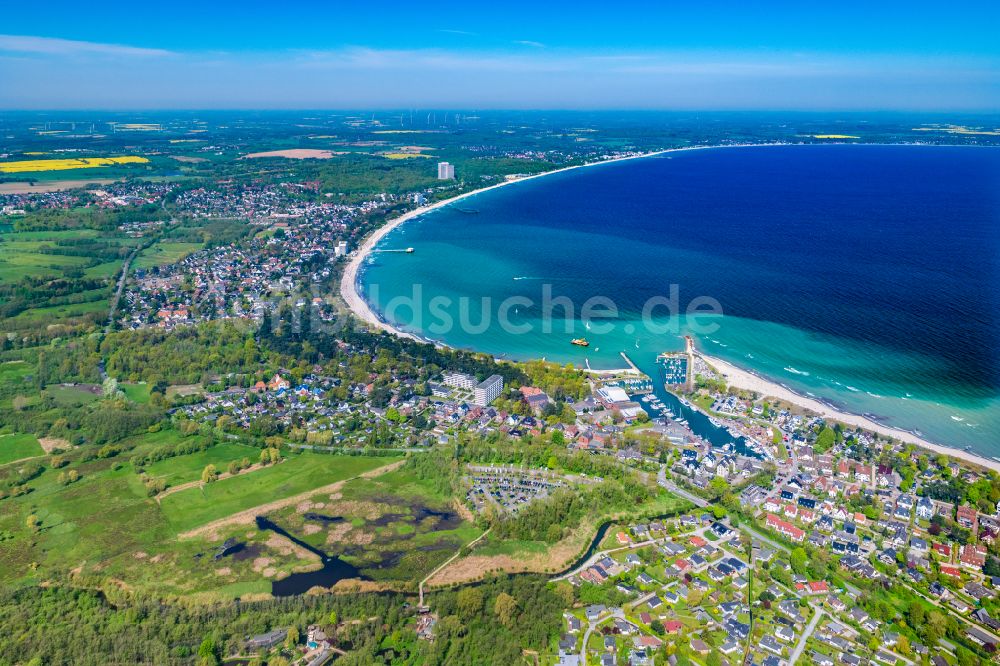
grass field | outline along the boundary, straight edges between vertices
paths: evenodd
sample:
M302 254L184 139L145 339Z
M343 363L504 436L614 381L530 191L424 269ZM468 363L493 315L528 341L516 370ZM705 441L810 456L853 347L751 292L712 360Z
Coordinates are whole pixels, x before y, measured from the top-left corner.
M249 458L252 463L259 461L260 452L259 448L239 444L223 443L214 446L204 451L163 460L146 467L147 473L154 477L165 479L169 485L176 485L200 479L201 474L207 464L214 464L220 472L224 472L229 462Z
M139 254L134 263L134 268L145 269L170 264L179 261L189 254L202 248L202 243L174 242L159 242Z
M279 464L262 470L212 483L202 488L193 488L176 493L163 499L161 506L166 517L175 532L179 533L250 508L336 482L392 462L395 458L369 458L303 453L292 457Z
M88 268L84 270L84 276L92 278L110 278L115 276L120 271L123 262L119 260L100 264Z
M107 312L108 306L107 298L108 290L100 290L100 293L95 300L69 304L35 308L23 311L11 319L18 322L37 321L43 320L47 323L54 323L58 320L80 316L91 313Z
M125 394L128 399L138 404L145 404L149 402L152 385L145 383L138 384L122 383L118 386Z
M207 502L200 491L180 493L162 506L148 496L142 480L128 460L133 455L144 455L185 439L178 431L168 430L143 435L130 441L136 446L125 456L84 462L71 454L71 464L59 470L48 468L28 482L28 494L0 500L0 581L7 583L35 583L73 571L113 579L132 589L146 589L169 595L198 595L207 599L230 599L234 596L261 595L270 591L270 578L254 567L254 560L214 562L212 555L219 544L209 539L177 539L178 512L195 512L202 517L219 516L299 493L384 465L391 459L329 456L314 454L297 456L279 465L215 484L206 492ZM203 460L184 456L158 462L156 467L178 477L199 473ZM288 567L310 564L296 556L285 544L269 545L271 533L260 533L260 548L274 560L284 557ZM255 448L228 443L220 445L212 454L220 458L256 452ZM76 469L80 481L66 485L57 482L60 472ZM7 456L16 455L5 446L15 441L13 437L0 437L0 450ZM30 514L38 520L37 529L30 529L25 521ZM18 447L31 442L39 453L37 441L17 438ZM243 526L238 536L245 539L247 528ZM278 575L292 571L288 568L273 574Z
M122 264L120 260L109 262L91 267L85 267L90 260L88 256L73 256L41 253L42 246L52 246L60 242L89 239L98 239L125 247L134 246L139 239L123 238L113 235L101 235L98 231L91 229L66 230L0 233L0 281L16 281L24 277L60 276L68 269L83 267L84 274L90 277L112 277Z
M11 361L0 363L0 382L7 386L23 382L25 377L31 374L34 370L34 366L24 361Z
M44 452L37 440L32 434L0 434L0 465L25 458L43 455Z
M79 387L71 386L52 385L45 388L44 393L53 398L58 405L63 406L76 406L86 404L97 400L101 397L97 394Z
M45 241L32 241L10 240L15 234L3 234L8 240L0 245L0 281L17 281L26 276L36 277L60 275L69 269L83 267L88 261L87 257L52 255L39 253L38 249Z

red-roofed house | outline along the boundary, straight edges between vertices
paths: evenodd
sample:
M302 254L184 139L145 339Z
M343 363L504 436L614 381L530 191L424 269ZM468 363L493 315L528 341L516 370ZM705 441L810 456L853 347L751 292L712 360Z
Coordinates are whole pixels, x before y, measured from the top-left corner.
M826 581L813 581L808 583L808 589L810 594L825 594L829 592L829 587Z
M961 578L961 571L956 567L944 565L940 567L940 572L942 575L949 576L956 578Z
M956 520L961 526L971 530L976 533L978 526L978 518L976 509L969 506L959 506L956 513Z
M774 530L780 534L796 542L802 541L805 535L804 531L785 521L773 514L768 514L766 520L767 527Z
M986 559L987 551L986 547L980 544L967 544L961 547L959 559L963 566L975 569L980 569L984 566Z
M668 634L677 633L683 626L682 622L675 620L670 620L663 623L665 632Z

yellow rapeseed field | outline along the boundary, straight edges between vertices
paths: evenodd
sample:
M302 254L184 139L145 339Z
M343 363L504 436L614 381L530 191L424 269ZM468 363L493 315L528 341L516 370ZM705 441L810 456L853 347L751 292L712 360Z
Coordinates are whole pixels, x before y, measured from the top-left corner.
M110 166L126 164L148 163L149 159L139 156L122 156L118 157L79 158L61 159L47 159L0 162L0 173L20 173L42 171L64 170Z
M433 156L423 154L415 153L393 152L389 152L385 153L381 153L381 156L393 160L417 158L428 158Z

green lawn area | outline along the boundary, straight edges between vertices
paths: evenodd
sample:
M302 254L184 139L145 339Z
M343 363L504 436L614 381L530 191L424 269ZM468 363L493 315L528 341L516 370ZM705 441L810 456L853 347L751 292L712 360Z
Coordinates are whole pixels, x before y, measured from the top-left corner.
M392 462L399 458L341 456L307 453L301 453L266 469L222 480L200 488L187 489L164 498L161 503L162 510L176 532L186 531L220 518L269 502L337 482Z
M78 303L35 308L20 313L12 319L19 321L43 319L53 324L57 320L72 317L76 317L95 312L102 312L108 310L107 291L99 289L100 293L95 300Z
M73 406L86 404L98 400L101 396L81 388L73 386L52 385L45 388L44 393L52 397L59 406Z
M83 257L39 254L21 244L9 243L0 247L0 281L6 281L15 282L26 276L36 277L61 275L67 269L84 265L88 260Z
M147 383L131 384L133 383L122 383L118 386L125 394L127 398L133 402L140 404L145 404L149 402L152 385Z
M12 434L0 434L0 464L4 464L25 458L43 455L44 452L37 440L34 436L29 434L14 433Z
M203 451L162 460L146 467L146 472L151 476L166 479L169 485L175 485L199 479L204 468L209 464L214 464L220 472L225 471L228 463L234 460L240 460L245 457L256 463L259 459L260 453L259 448L244 445L228 443L221 443Z
M96 265L84 270L84 275L89 278L110 278L116 275L120 271L123 261L117 260Z
M202 248L202 243L176 242L159 242L143 251L136 259L133 266L135 268L145 269L174 263L182 259L189 254Z
M0 538L0 582L30 585L78 567L84 572L113 577L139 589L157 590L167 594L207 594L224 600L234 595L269 592L270 581L252 568L252 561L215 564L210 556L218 544L202 539L177 540L178 524L183 527L313 489L383 465L393 459L331 456L316 454L301 455L264 470L211 485L203 496L200 490L179 493L160 504L148 497L142 481L126 457L145 454L186 439L173 429L139 436L128 456L82 462L74 458L64 469L47 469L27 483L32 492L0 501L0 534L9 538ZM79 481L65 485L58 482L59 474L71 468L80 474ZM257 449L226 443L215 452L241 453ZM233 576L220 576L215 570L221 566L233 566ZM25 523L29 515L35 516L39 526L32 532ZM193 460L182 461L189 470L200 470ZM0 451L10 442L14 437L0 437ZM246 538L246 529L242 526L239 538ZM267 533L261 533L260 543L267 540ZM161 464L177 464L179 458ZM158 556L159 564L149 561Z
M26 376L32 374L35 369L33 365L21 360L0 363L0 382L7 386L22 383Z

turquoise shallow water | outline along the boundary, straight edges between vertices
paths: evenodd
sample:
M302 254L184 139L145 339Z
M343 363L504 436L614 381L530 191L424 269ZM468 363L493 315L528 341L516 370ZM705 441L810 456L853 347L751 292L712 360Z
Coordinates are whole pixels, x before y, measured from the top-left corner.
M415 254L375 253L359 280L368 300L391 322L429 338L514 359L536 358L620 368L622 350L650 373L656 353L682 348L681 334L693 333L704 351L756 371L794 389L952 446L970 446L989 456L1000 455L1000 362L997 355L1000 261L1000 149L901 146L806 146L703 150L570 171L481 194L403 225L383 239L380 250L413 246ZM594 296L606 297L616 308L616 317L582 323L581 307ZM698 296L715 299L724 315L691 319L683 313ZM641 316L650 298L669 298L674 284L680 312L669 318L666 303L651 311L656 331ZM557 303L545 317L545 294L570 300L572 313ZM588 349L568 344L577 335L590 340ZM399 299L403 295L420 304L415 308Z

